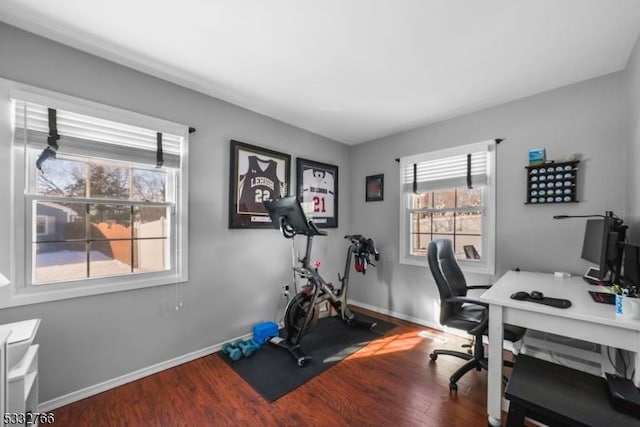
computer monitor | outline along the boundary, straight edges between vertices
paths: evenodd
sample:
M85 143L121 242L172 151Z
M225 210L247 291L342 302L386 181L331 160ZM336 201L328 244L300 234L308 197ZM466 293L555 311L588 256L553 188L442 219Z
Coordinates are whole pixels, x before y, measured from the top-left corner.
M631 244L624 244L624 259L622 277L624 284L638 286L640 285L640 246Z
M605 265L604 259L606 251L606 239L603 238L604 234L604 219L587 219L586 224L583 245L581 257L586 260L599 266Z
M587 220L582 252L582 258L597 265L599 270L595 275L597 279L602 281L607 280L611 282L617 282L620 277L623 255L623 243L625 239L626 231L627 227L623 225L623 221L618 218L611 212L607 212L603 218Z

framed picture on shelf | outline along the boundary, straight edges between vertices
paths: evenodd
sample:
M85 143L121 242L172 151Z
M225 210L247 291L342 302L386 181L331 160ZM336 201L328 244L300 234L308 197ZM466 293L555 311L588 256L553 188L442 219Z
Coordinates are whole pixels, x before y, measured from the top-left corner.
M237 141L231 139L230 150L229 212L229 228L270 228L274 226L262 201L284 197L289 194L290 182L291 156L286 154Z
M377 174L377 175L366 176L366 196L365 198L366 202L375 201L382 201L384 196L384 174Z
M298 158L296 162L297 176L297 196L308 216L313 218L314 223L320 228L333 228L338 226L338 166L305 159Z

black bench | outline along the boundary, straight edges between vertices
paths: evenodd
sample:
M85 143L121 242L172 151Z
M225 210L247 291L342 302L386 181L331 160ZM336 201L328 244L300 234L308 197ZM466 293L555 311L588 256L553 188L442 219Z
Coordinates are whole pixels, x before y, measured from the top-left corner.
M604 378L524 355L518 355L509 381L505 391L505 396L510 402L507 423L507 427L523 426L525 416L551 426L611 426L620 427L631 426L636 427L640 426L640 420L629 415L617 411L611 406Z

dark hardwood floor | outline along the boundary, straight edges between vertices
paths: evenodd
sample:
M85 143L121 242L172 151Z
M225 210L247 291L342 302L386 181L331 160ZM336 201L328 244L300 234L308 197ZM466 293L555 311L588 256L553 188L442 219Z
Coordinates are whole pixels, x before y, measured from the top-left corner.
M486 372L471 371L459 381L458 393L449 394L448 377L464 361L456 358L442 356L435 362L430 362L429 353L436 348L458 349L466 340L396 319L373 314L399 325L384 336L292 392L272 403L267 402L245 382L216 353L54 410L56 426L258 426L404 426L463 427L486 426ZM448 338L445 344L418 335L422 331Z

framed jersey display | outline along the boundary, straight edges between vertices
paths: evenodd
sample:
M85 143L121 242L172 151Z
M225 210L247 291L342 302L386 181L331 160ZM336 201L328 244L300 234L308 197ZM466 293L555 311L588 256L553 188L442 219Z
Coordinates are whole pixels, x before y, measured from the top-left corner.
M271 221L263 201L280 198L289 195L291 160L290 155L236 141L231 139L230 172L229 214L229 228L272 228Z
M300 158L296 160L297 172L297 196L308 216L313 218L313 222L319 227L323 228L338 227L338 167L333 165L318 162Z

